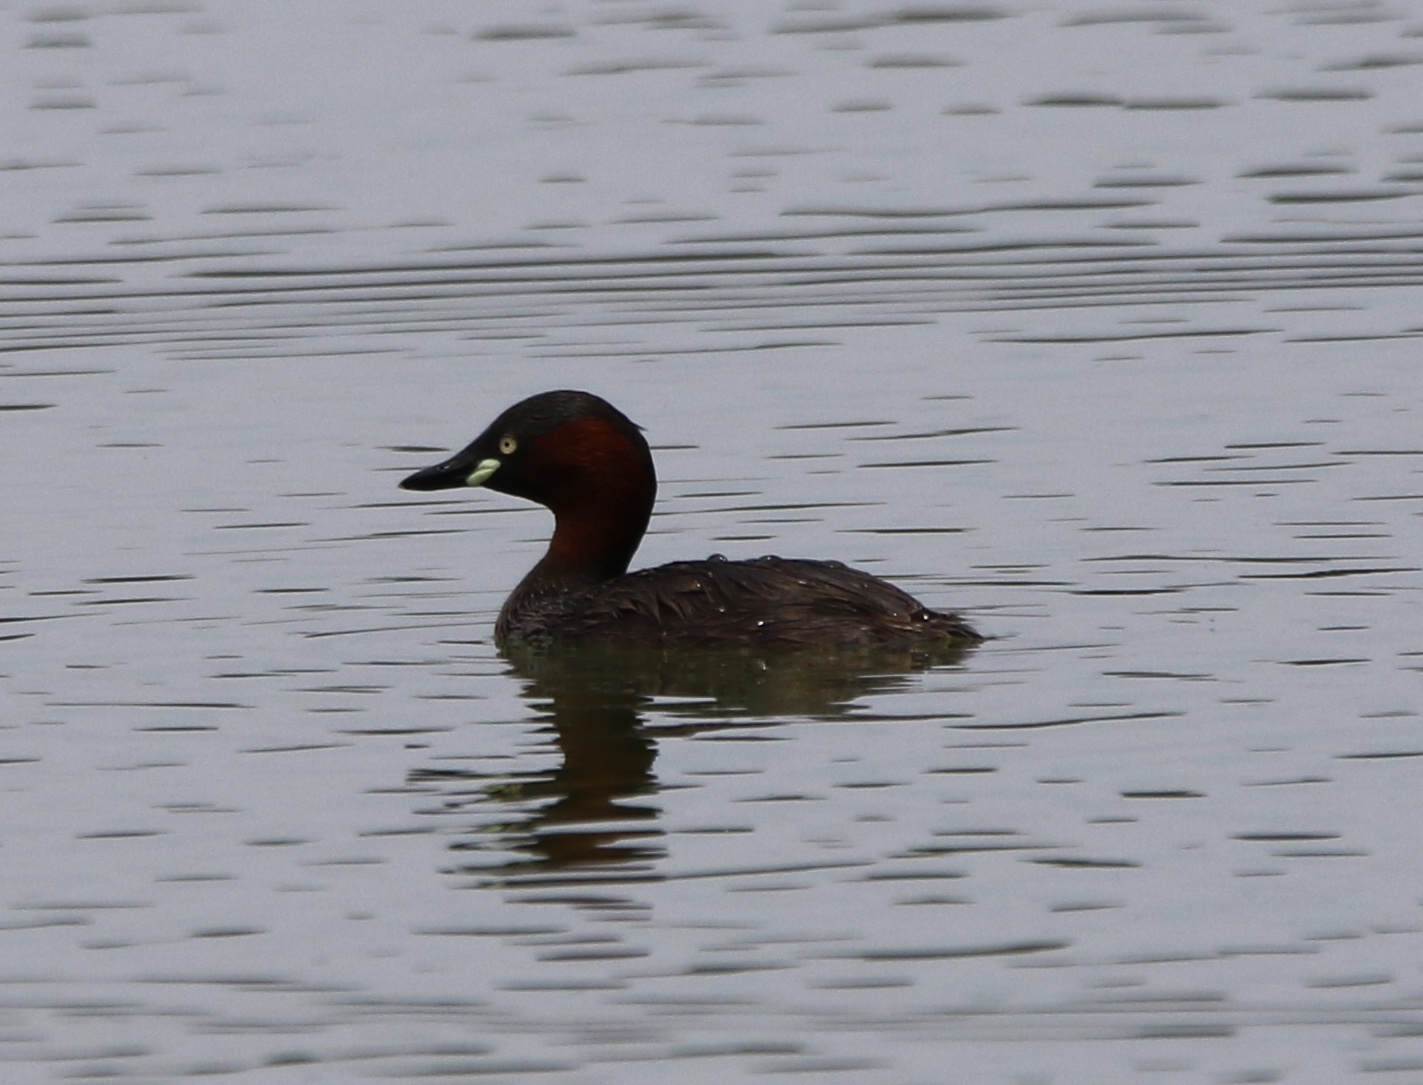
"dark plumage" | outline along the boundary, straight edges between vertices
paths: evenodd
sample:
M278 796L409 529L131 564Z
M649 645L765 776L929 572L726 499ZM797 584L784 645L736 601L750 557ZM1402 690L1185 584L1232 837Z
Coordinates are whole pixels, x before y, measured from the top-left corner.
M555 530L547 553L509 596L495 626L498 645L593 642L649 646L664 645L782 649L911 649L975 643L982 639L959 615L930 610L892 584L837 562L769 557L733 562L718 555L707 560L676 562L627 574L626 569L647 527L657 487L651 453L638 427L604 400L584 392L556 391L535 396L511 407L461 453L405 479L401 487L424 491L476 484L541 503L555 513Z
M959 616L932 611L893 585L841 563L767 556L747 561L731 561L719 555L706 560L677 562L629 573L580 592L529 601L518 613L516 632L506 622L503 635L541 641L594 639L635 644L694 643L710 646L756 646L780 649L823 647L854 649L904 647L937 639L980 639Z

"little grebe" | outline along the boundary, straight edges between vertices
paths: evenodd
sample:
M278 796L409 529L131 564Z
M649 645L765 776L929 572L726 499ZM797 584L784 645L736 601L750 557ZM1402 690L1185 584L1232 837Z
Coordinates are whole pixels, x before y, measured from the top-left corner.
M769 557L734 562L718 555L707 560L676 562L628 574L627 568L647 528L657 489L650 448L637 426L602 398L581 391L554 391L536 395L510 407L464 450L403 480L400 487L418 492L477 485L540 503L555 513L555 529L547 552L510 595L496 621L497 645L595 642L637 645L728 646L767 648L912 649L944 644L969 645L982 639L961 616L932 610L887 582L837 562Z

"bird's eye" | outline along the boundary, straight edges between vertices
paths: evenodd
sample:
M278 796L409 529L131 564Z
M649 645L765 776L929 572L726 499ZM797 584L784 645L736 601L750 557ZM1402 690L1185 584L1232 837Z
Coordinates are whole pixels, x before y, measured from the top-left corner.
M500 453L506 455L510 455L517 449L518 443L515 437L511 435L504 435L499 439L498 448Z

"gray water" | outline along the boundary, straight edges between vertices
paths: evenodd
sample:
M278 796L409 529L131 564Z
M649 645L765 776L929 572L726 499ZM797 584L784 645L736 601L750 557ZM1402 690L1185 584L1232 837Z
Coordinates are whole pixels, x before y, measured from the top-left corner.
M1423 230L1423 5L1411 2L1059 4L209 2L14 5L1 12L0 287L0 1058L5 1082L73 1080L712 1082L789 1079L885 1084L1423 1081L1423 858L1420 854ZM995 639L956 662L862 666L504 661L490 643L494 614L548 537L547 513L491 493L406 495L397 480L463 443L515 399L555 386L595 390L645 425L660 467L660 504L638 565L721 552L841 558L971 618Z

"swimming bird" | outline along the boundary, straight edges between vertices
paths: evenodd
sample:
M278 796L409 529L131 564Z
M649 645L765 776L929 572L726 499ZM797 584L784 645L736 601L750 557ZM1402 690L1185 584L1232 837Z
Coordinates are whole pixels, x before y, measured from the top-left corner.
M649 646L742 647L765 649L926 649L936 645L966 647L983 639L961 615L932 610L892 584L839 562L770 556L734 561L720 555L627 572L647 528L657 492L653 457L640 428L607 401L584 391L558 390L535 395L508 408L462 451L401 481L401 487L415 492L477 486L533 501L553 511L556 525L547 551L507 598L494 627L497 646L596 643Z

